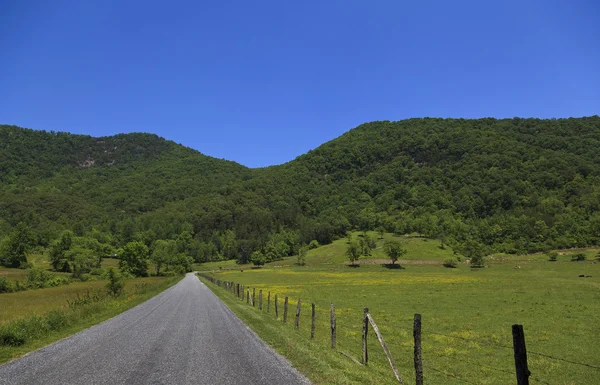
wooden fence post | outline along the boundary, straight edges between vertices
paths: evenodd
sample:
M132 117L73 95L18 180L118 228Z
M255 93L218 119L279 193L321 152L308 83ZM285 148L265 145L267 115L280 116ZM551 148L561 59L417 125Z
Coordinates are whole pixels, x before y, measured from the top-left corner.
M278 317L278 296L279 295L275 294L274 301L275 311L275 315L277 319Z
M270 301L271 296L270 291L268 291L267 302L267 313L271 312L270 311L270 307L271 299Z
M330 306L330 318L331 338L331 348L334 349L336 345L336 322L335 307L333 303L331 303Z
M284 310L283 323L286 323L287 319L288 309L288 298L286 295L284 302Z
M416 385L423 385L423 370L422 361L421 338L421 314L415 314L414 317L413 333L414 341L414 363L416 378Z
M256 288L253 288L252 297L252 306L257 306L255 305L256 295Z
M262 300L263 298L262 293L262 289L260 289L259 292L259 309L262 310Z
M315 304L314 301L311 305L311 327L311 339L314 339L315 329Z
M362 344L362 363L365 365L369 364L368 363L368 353L367 344L368 322L368 308L364 308L363 323Z
M296 312L295 324L295 328L298 329L299 329L299 323L301 308L301 299L299 298L298 300Z
M529 385L529 377L531 374L528 368L526 349L524 333L522 325L514 324L516 325L512 325L513 343L515 363L517 381L517 385Z
M251 290L247 289L247 295L246 300L248 305L250 302L250 291Z

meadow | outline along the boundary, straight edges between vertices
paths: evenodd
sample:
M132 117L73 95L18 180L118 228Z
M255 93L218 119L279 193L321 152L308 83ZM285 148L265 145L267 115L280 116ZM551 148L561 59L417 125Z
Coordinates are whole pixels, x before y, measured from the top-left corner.
M356 268L346 267L343 253L345 239L310 251L306 266L294 266L295 260L279 261L261 269L234 268L216 263L204 267L214 269L212 274L218 279L240 283L263 291L265 300L268 292L280 298L280 320L275 319L272 304L269 314L246 304L214 285L208 284L247 324L318 384L376 383L381 384L396 383L382 350L372 332L369 337L369 367L363 367L338 353L343 352L360 359L363 308L367 307L379 327L406 384L414 384L412 324L415 312L423 317L423 359L426 384L515 384L511 324L523 324L525 333L532 383L549 383L555 385L600 384L600 349L598 338L600 333L600 264L592 263L597 250L582 250L589 258L584 262L571 262L569 257L575 250L563 252L554 263L542 254L523 256L494 255L488 258L486 268L474 269L463 263L454 269L442 267L441 261L453 251L440 249L438 241L411 238L407 259L416 261L402 265L404 269L387 269L377 264L366 264ZM338 345L336 351L329 349L329 303L335 303L338 323ZM315 339L310 341L310 302L317 304L317 323ZM283 299L286 295L290 297L290 315L285 326L281 321ZM294 330L293 321L298 298L302 299L300 330ZM427 248L436 248L435 255L428 254ZM421 260L439 261L435 263L416 263Z

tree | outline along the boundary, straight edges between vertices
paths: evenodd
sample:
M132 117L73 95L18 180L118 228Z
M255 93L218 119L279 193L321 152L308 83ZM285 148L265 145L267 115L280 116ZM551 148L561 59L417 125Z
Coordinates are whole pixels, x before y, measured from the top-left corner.
M354 240L351 240L347 247L346 254L351 264L351 265L355 265L355 262L360 258L361 252L361 248L359 244Z
M364 232L359 240L359 247L360 245L362 255L366 256L371 255L371 251L376 247L376 240L372 237L371 237L365 232Z
M114 297L120 295L124 287L124 283L122 277L113 267L109 267L107 274L108 280L106 286L108 293Z
M402 247L400 243L396 241L386 241L384 245L384 251L389 258L391 259L393 265L401 256L402 256L406 254L407 251L403 248Z
M25 223L21 222L16 226L15 230L10 233L1 251L3 255L0 256L0 264L6 267L13 268L25 268L27 265L27 255L34 245L35 241L30 229Z
M168 264L175 254L177 254L176 250L177 248L176 241L170 240L159 240L155 242L154 249L150 258L151 262L153 263L156 270L156 276L161 275L161 270L164 264Z
M71 248L74 235L72 231L67 230L62 232L60 238L52 242L49 249L49 254L50 262L52 266L55 271L67 272L71 272L70 266L67 259L65 257L65 253Z
M143 243L138 241L136 242L128 242L125 247L119 250L117 253L120 259L119 266L122 271L138 277L148 276L148 268L149 248Z
M303 246L299 248L298 253L297 260L297 264L301 266L304 266L306 262L306 258L308 250L308 246Z
M265 264L266 260L266 256L260 251L254 251L251 255L251 259L252 263L256 266L261 266Z
M382 225L378 229L378 231L379 239L383 239L384 237L385 230Z
M462 253L466 258L470 259L471 266L476 267L484 267L484 261L485 251L483 245L472 239L468 239L462 246Z

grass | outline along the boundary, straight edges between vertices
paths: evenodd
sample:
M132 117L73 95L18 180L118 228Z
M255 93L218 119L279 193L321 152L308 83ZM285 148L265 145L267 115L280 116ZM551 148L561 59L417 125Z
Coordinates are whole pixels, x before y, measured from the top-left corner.
M67 307L67 299L72 300L78 294L82 295L89 290L96 290L103 289L105 282L101 281L78 283L66 286L47 289L4 294L0 294L0 339L8 337L19 340L24 340L25 344L18 346L0 346L0 363L19 357L24 354L101 322L135 306L154 296L177 282L182 277L154 277L133 279L127 281L125 294L115 299L108 297L84 305L73 307Z
M514 383L514 362L512 348L511 324L524 324L532 378L557 385L592 384L597 382L600 370L561 361L535 354L540 353L576 362L600 366L600 346L592 342L600 333L600 265L587 262L570 262L569 255L580 251L568 250L555 262L548 262L546 255L516 256L498 255L489 259L489 268L471 269L463 263L456 270L441 267L442 250L435 255L419 255L423 259L439 259L441 264L408 264L404 270L389 270L377 265L364 265L354 269L343 266L344 239L337 242L311 251L313 257L322 256L330 265L307 260L308 267L297 267L223 271L213 274L220 279L232 281L260 289L265 293L278 294L281 307L284 295L290 297L290 318L285 326L271 314L251 307L211 284L215 290L247 324L318 384L396 383L383 352L373 335L369 336L370 362L368 368L359 366L329 348L329 303L334 302L337 308L338 330L338 349L360 358L362 309L367 306L378 325L407 384L414 383L412 327L413 314L418 313L423 316L423 354L426 382L437 384L493 384ZM314 343L309 338L310 301L317 305L317 331ZM293 316L298 298L302 298L302 320L299 332L293 329ZM415 249L440 246L436 241L425 242L414 239L411 243ZM598 250L584 250L590 260ZM316 358L308 357L313 350Z
M18 318L34 315L42 315L52 310L67 306L67 301L72 299L87 292L92 292L96 290L103 290L107 281L98 281L78 282L66 285L50 288L9 293L0 294L0 325ZM143 283L154 286L164 281L164 277L150 277L146 278L138 278L127 280L125 289L131 291L135 286Z
M402 264L417 264L440 261L454 256L452 248L447 246L442 249L439 241L417 236L397 236L386 232L381 240L376 232L370 231L368 235L376 239L376 247L369 256L361 256L358 263L389 263L389 259L385 254L383 248L385 240L394 240L400 242L408 253L400 259ZM311 266L328 265L342 265L348 262L345 252L347 245L347 237L308 251L305 264ZM251 269L251 264L238 265L233 259L225 261L211 262L195 265L196 270L203 271L222 269ZM267 263L265 267L284 267L294 266L298 260L294 257L288 257L283 260ZM362 236L362 232L352 232L352 238L357 239Z

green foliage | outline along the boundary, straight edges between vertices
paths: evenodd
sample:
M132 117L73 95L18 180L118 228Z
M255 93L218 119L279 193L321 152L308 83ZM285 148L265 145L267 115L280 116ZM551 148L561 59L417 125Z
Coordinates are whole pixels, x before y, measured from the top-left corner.
M107 277L108 281L106 284L106 288L110 296L116 297L122 293L124 286L123 277L112 267L110 267L107 272Z
M362 249L360 243L353 239L348 243L346 251L346 255L351 265L354 265L356 262L360 257L362 253Z
M0 277L0 293L6 293L11 292L13 291L13 287L10 281L5 277Z
M297 264L301 266L304 266L306 262L306 258L309 248L308 246L301 246L298 251L297 260Z
M315 249L319 247L319 242L315 240L311 240L309 244L308 245L309 250Z
M552 252L548 252L547 254L549 261L555 262L556 261L557 261L558 256L558 252L554 251L550 251Z
M161 270L163 266L169 264L177 253L177 245L176 241L172 240L159 240L155 243L150 260L152 261L155 267L156 271L156 275L161 275Z
M456 248L471 239L483 246L486 252L521 253L600 244L600 165L597 161L597 150L600 146L600 118L596 116L576 119L411 119L397 122L381 121L364 124L284 165L255 169L210 157L150 134L131 134L102 138L32 130L0 125L0 233L4 235L0 263L18 266L26 263L26 253L8 240L20 221L32 228L32 247L53 249L56 270L74 271L75 258L67 261L59 245L52 243L66 229L73 230L73 249L77 238L93 238L100 244L120 248L131 242L140 242L151 250L156 240L176 240L179 252L199 262L233 259L247 264L253 251L262 250L269 261L297 255L298 245L314 241L326 245L355 229L402 234L418 234L441 241L439 246ZM100 255L94 247L80 246L95 253L89 257ZM79 259L79 269L86 269L86 262Z
M119 262L119 266L122 271L137 277L148 276L148 268L149 248L143 243L138 241L136 242L129 242L123 248L118 250L117 254L120 260Z
M461 250L464 257L470 260L471 266L476 267L481 267L484 265L485 249L483 245L472 239L470 239L460 246L460 250Z
M443 265L444 267L451 268L456 268L458 263L456 258L448 258L444 260Z
M0 265L12 268L25 268L27 265L27 253L34 247L35 240L30 228L24 223L20 222L4 241L0 250Z
M586 257L584 253L577 253L572 255L571 256L571 261L585 261L586 259Z
M387 256L391 259L393 265L394 264L395 264L397 260L401 257L406 254L407 250L403 248L399 242L393 241L386 241L384 244L384 251Z
M266 256L261 252L260 251L256 251L252 253L251 258L251 262L256 266L260 266L264 265L267 260Z

